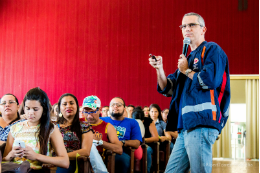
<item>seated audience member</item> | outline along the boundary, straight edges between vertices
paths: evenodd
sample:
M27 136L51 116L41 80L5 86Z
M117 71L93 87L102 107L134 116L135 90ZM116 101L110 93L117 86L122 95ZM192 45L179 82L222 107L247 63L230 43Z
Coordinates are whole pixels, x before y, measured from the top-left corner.
M127 106L125 106L123 116L124 117L128 118L132 118L129 111Z
M101 154L103 153L104 149L108 149L116 153L121 155L123 151L122 148L122 144L119 140L115 129L111 124L101 120L99 116L100 112L101 103L100 99L96 96L89 96L84 99L83 104L83 113L87 120L92 126L92 128L94 132L93 138L98 150Z
M136 106L135 109L139 109L142 110L142 107L140 106Z
M176 131L172 132L174 131L165 131L165 136L169 137L167 138L172 138L172 142L173 142L177 139L178 135L178 132ZM167 118L169 111L169 109L164 109L162 112L162 117L163 121L167 124Z
M103 106L102 109L102 114L101 112L102 116L103 117L108 117L109 107L107 106Z
M156 104L151 104L149 110L150 108L150 116L154 123L156 127L159 137L159 141L161 142L160 144L160 148L161 150L165 147L162 142L166 141L170 141L172 140L171 136L165 135L166 123L162 120L161 111L160 107ZM171 149L170 148L171 151L173 147L173 143L171 143L170 147Z
M86 121L85 116L83 114L83 107L81 105L79 108L79 120L82 121Z
M10 129L10 127L21 121L20 116L18 112L19 108L19 103L17 97L12 94L7 94L2 97L0 105L0 110L2 113L2 117L0 117L0 145L6 142Z
M58 168L56 172L59 173L65 173L74 172L76 168L76 161L75 161L77 152L80 156L90 156L90 154L93 138L93 131L91 125L88 124L90 123L84 122L80 122L79 117L79 106L77 98L73 95L68 93L62 95L59 99L58 104L58 111L61 116L60 116L58 120L58 124L57 124L63 137L64 142L66 150L67 150L67 154L70 160L70 165L68 169L60 168Z
M164 109L162 112L162 118L165 123L167 123L167 118L169 111L169 109Z
M130 104L127 106L127 108L130 114L130 117L128 118L132 118L132 114L134 109L135 109L135 106Z
M144 106L143 110L145 117L150 117L149 112L149 107L148 106Z
M123 116L125 108L125 103L122 98L118 97L116 97L111 100L109 110L111 117L102 117L101 119L112 124L115 128L119 139L121 141L121 145L124 147L131 147L135 149L136 149L140 146L140 142L142 142L142 138L139 126L136 120L129 118L127 118ZM123 151L122 155L116 154L115 160L116 162L116 173L127 173L129 169L130 165L130 156L126 153Z
M53 122L57 122L58 118L58 113L57 109L58 105L59 104L55 103L52 108L51 111L51 121Z
M18 111L21 119L27 119L26 116L25 111L24 113L24 108L23 104L24 106L23 100L22 102L19 106L19 110Z
M149 117L145 117L144 114L144 112L140 109L141 110L135 109L133 113L133 117L134 119L138 119L142 121L144 125L145 131L145 143L148 145L147 150L147 172L149 173L151 168L152 162L152 158L153 150L151 146L150 145L155 142L158 142L159 140L158 133L154 123L153 124L153 120Z
M143 150L141 144L138 148L138 149L135 150L134 155L135 159L141 160L143 155ZM141 119L140 118L132 117L134 119L138 122L140 129L142 137L143 138L144 138L145 130L144 125ZM134 110L134 111L139 110L140 110L140 107L136 107Z
M51 123L50 118L50 113L49 100L46 93L42 90L38 88L34 88L28 91L23 101L25 112L27 116L28 120L18 123L12 126L9 133L4 153L4 161L10 161L14 159L17 161L25 159L30 162L31 168L36 169L41 169L42 163L50 164L61 167L68 168L69 166L69 160L63 141L62 136L57 127ZM20 141L23 141L25 144L25 148L21 148L21 146L17 146L14 144ZM51 157L51 148L52 146L56 154L56 157Z

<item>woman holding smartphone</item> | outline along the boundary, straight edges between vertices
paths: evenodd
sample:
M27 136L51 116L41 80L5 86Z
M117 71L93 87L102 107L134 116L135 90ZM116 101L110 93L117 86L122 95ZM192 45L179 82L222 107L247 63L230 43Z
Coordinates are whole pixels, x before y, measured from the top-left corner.
M3 158L3 160L7 161L16 160L20 160L23 158L29 161L32 169L41 169L42 163L51 164L61 167L68 168L69 166L69 159L64 145L62 136L57 127L51 123L50 118L50 113L49 100L46 93L42 90L38 88L34 88L28 91L23 101L24 110L26 115L27 119L26 121L20 122L11 127L7 140ZM57 156L58 157L51 157L51 146L52 146ZM14 144L20 143L22 145L14 146ZM25 144L25 148L22 148L23 143Z

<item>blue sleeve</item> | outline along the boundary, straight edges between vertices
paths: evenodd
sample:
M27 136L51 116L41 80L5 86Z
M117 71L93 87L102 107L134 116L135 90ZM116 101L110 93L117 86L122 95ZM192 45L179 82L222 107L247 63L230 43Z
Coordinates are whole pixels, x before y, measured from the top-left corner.
M99 117L100 119L106 122L110 123L109 119L111 118L108 117Z
M130 139L133 140L140 140L138 141L142 142L142 138L140 128L138 122L134 119L132 119L131 126L131 135Z
M179 74L178 70L176 70L175 73L171 74L167 76L167 83L166 87L162 90L161 89L159 85L158 83L157 85L157 91L167 97L171 97L173 93L173 89L175 88L177 79Z
M193 78L192 85L195 85L196 88L209 89L215 89L221 85L223 73L224 73L226 65L227 65L227 57L223 50L216 44L210 44L210 45L206 47L203 69L199 72L194 74Z

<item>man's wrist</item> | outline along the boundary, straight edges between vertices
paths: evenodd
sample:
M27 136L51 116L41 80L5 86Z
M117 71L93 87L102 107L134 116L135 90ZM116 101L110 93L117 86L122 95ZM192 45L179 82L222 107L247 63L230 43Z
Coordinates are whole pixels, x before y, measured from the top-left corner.
M184 74L188 77L189 73L193 72L192 71L191 69L186 69Z
M123 148L125 145L125 140L121 140Z
M103 140L102 139L98 141L98 145L101 146L99 145L103 145Z
M93 140L93 143L97 146L103 145L103 140L101 139L99 140Z

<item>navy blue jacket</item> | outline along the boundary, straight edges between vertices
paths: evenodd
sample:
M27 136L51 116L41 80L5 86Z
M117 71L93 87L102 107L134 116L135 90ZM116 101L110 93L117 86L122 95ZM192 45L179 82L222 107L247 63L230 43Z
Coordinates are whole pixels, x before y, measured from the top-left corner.
M195 73L192 80L182 73L177 70L172 74L167 77L167 84L163 91L158 84L157 88L158 92L168 97L172 97L169 110L167 128L166 126L166 131L177 131L180 98L183 92L182 107L183 130L189 130L198 127L198 126L214 128L218 129L220 134L228 118L230 101L230 81L228 60L227 56L220 46L213 42L208 42L204 41L201 45L194 50L187 58L189 68L193 70Z

